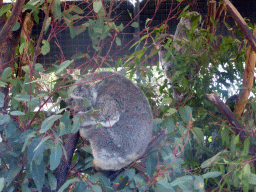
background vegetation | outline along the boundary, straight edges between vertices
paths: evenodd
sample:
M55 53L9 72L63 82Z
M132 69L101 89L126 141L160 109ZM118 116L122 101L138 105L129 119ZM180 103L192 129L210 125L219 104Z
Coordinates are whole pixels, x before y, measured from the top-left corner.
M119 36L125 27L139 27L133 17L128 25L116 25L116 20L111 17L113 1L107 3L100 1L87 2L92 14L85 23L79 26L74 23L82 17L83 10L72 4L63 8L59 0L40 1L34 0L25 2L18 0L15 4L1 5L0 13L1 17L0 48L1 52L0 63L0 134L1 138L0 147L0 191L127 191L256 191L255 158L255 117L256 105L254 97L246 101L246 106L240 115L236 116L242 129L237 131L236 126L211 102L207 99L206 94L216 93L224 102L233 94L240 94L245 87L244 82L244 66L250 54L245 38L238 28L234 29L229 27L225 20L222 21L231 33L227 36L217 35L203 22L201 28L195 33L197 26L193 24L191 30L187 32L190 43L184 45L184 54L178 54L173 47L174 42L170 39L161 43L167 50L165 59L174 63L172 82L166 78L160 65L149 66L149 59L158 53L156 46L165 38L168 26L164 23L154 28L150 28L150 18L146 23L141 38L131 44L131 48L136 47L135 51L131 54L114 61L116 66L110 69L102 68L103 63L112 62L110 52L103 55L101 51L106 45L123 47L122 40ZM57 171L60 166L61 158L68 156L64 144L65 139L79 130L78 118L70 119L70 115L63 105L63 101L67 98L74 88L73 83L72 73L83 74L99 70L109 70L124 74L138 84L150 101L154 118L154 138L163 130L168 130L168 135L152 153L145 159L127 168L112 181L103 173L92 171L92 157L89 143L85 140L80 139L76 147L69 172L68 179L63 186L58 186L59 177ZM63 23L70 29L70 37L74 37L85 30L92 42L93 57L85 53L76 55L70 60L60 59L50 68L44 69L43 65L36 62L39 54L47 55L51 50L49 41L58 35L56 25L59 21ZM27 31L28 23L24 20L29 15L37 22L39 10L43 10L45 14L42 30L37 39L32 39ZM174 89L183 94L182 99L178 101L173 97ZM185 16L188 11L192 11L188 6L176 16ZM85 64L77 66L76 61L82 58L86 58ZM211 24L215 29L218 24L215 19L211 18ZM140 170L133 168L139 164L145 169ZM43 34L50 30L49 36L45 39ZM250 93L254 95L254 83ZM92 62L97 64L97 67L91 67ZM252 24L248 23L251 29L255 29ZM148 44L149 39L154 43ZM243 132L243 138L239 135Z

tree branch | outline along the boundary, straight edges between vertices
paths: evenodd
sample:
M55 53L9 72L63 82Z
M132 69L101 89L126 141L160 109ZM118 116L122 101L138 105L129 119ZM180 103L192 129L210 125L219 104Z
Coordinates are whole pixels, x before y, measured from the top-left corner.
M208 9L207 19L206 26L207 30L209 27L209 32L213 34L215 32L214 25L211 21L211 18L215 18L216 12L216 2L215 0L211 0L210 2L209 0Z
M247 53L246 66L245 66L243 82L243 88L239 96L239 100L238 101L235 105L235 109L234 114L240 116L241 116L245 108L246 102L247 101L251 91L253 85L254 79L254 75L256 59L256 54L254 50L253 50L251 46L249 46ZM255 28L253 34L255 37L256 35L256 24L254 24Z
M0 32L0 45L6 41L8 37L11 32L14 25L18 19L18 17L22 10L23 6L25 2L25 0L17 0L14 6L10 16L6 23L4 25Z
M208 94L206 95L207 99L215 105L222 113L225 116L229 123L230 124L233 126L233 131L234 129L235 134L239 134L240 135L240 139L243 144L244 142L247 137L244 130L232 112L228 106L216 95L212 93L213 94ZM253 146L251 145L250 144L249 150L251 154L255 154L255 150Z
M250 30L247 25L245 21L238 11L237 10L229 0L223 0L223 1L225 4L226 9L227 9L233 18L237 23L240 28L242 33L243 33L254 50L255 52L256 50L256 38L255 38Z

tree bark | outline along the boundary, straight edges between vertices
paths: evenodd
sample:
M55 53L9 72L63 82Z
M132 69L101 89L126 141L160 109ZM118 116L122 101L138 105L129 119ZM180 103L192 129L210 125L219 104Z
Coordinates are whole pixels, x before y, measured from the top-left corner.
M208 9L207 20L206 24L206 28L210 30L208 31L213 34L215 33L215 27L211 20L212 17L214 19L216 15L216 2L215 0L211 0L210 2L209 0Z
M238 116L241 116L245 108L246 102L247 101L250 94L251 90L253 86L254 78L255 67L256 59L256 54L254 50L253 50L251 46L249 46L247 53L246 66L245 66L243 82L243 87L241 92L239 96L239 99L235 106L235 109L234 114ZM256 38L256 24L254 24L255 28L253 34Z
M21 26L19 30L13 32L12 29L16 21L18 21L18 18L22 10L25 0L17 0L13 8L10 16L7 21L6 16L4 13L0 18L0 75L1 75L5 68L14 66L13 65L13 59L15 51L20 39L21 28ZM8 97L7 99L8 93L8 87L0 87L0 92L4 93L5 95L5 101L4 105L0 110L1 111L6 109L8 104ZM0 7L1 9L4 4L3 5L3 0L0 0Z
M229 0L223 0L223 1L225 4L226 9L228 10L232 17L237 23L242 32L247 39L249 43L256 52L256 38L255 38L250 30L247 25L245 21L238 11L237 10Z

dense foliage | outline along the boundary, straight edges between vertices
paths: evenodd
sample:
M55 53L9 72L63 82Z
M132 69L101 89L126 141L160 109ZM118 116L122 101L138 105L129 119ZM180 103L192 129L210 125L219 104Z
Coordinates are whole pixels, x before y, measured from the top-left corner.
M72 60L58 61L51 68L45 69L42 64L32 62L36 56L34 51L36 43L32 40L28 41L21 40L16 52L16 56L20 57L25 50L23 57L28 57L28 63L22 67L23 72L22 76L17 76L17 68L7 67L0 77L0 87L9 86L9 95L6 99L4 94L0 92L0 108L8 101L8 108L2 110L0 114L0 134L1 138L0 147L0 191L40 191L46 188L55 190L57 185L56 174L56 169L59 165L62 155L67 155L63 146L63 136L77 132L79 128L79 118L71 118L67 106L62 104L75 88L72 84L74 81L67 69L74 69L74 62L81 57L87 57L89 63L93 61L99 64L99 70L106 70L119 71L136 82L144 92L150 101L154 118L154 138L163 128L169 132L168 136L145 161L146 172L142 173L131 167L122 172L114 181L110 181L105 174L92 171L92 156L89 142L80 139L72 160L72 169L67 182L58 191L198 191L212 190L223 191L244 190L242 191L256 190L256 178L253 154L249 154L249 145L255 146L254 134L256 103L253 97L248 102L245 111L239 121L248 134L246 140L242 143L226 120L224 115L210 102L206 99L205 94L215 93L225 100L233 94L239 94L239 90L233 89L243 88L242 80L247 48L243 37L237 30L237 35L224 36L211 34L203 28L194 33L195 26L188 33L189 43L184 45L184 54L178 54L173 47L174 42L170 39L161 44L168 50L164 59L174 63L172 81L168 81L159 65L149 66L149 60L160 51L155 48L166 32L167 24L152 28L146 24L144 34L130 47L142 47L126 57L117 59L115 68L107 69L100 68L102 62L108 62L108 55L101 57L101 48L107 44L122 46L122 41L118 36L124 28L123 24L117 26L106 11L106 5L99 1L94 1L90 6L95 16L80 26L74 26L75 21L80 18L83 12L78 6L73 5L62 11L59 0L49 1L30 1L24 6L37 20L39 9L51 10L52 16L46 15L46 24L42 30L46 31L53 27L50 22L63 21L69 27L72 38L84 31L92 42L92 47L97 55L92 59L87 53L75 55ZM50 52L49 38L40 39L41 54L46 55ZM172 97L174 88L183 94L182 100L178 101ZM11 6L1 7L0 13L5 13L11 10ZM88 73L95 69L81 67L81 73ZM50 77L47 82L42 78L43 73ZM138 23L132 22L131 27L138 27ZM186 15L188 6L180 15ZM148 39L152 40L153 44L147 44Z

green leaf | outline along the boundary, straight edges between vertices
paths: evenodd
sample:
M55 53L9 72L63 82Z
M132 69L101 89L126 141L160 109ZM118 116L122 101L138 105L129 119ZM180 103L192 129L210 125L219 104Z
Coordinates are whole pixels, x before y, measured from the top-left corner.
M67 60L65 61L59 65L59 66L55 73L57 76L59 74L66 68L75 61L73 60Z
M45 174L44 172L45 168L44 161L40 161L42 162L38 165L34 162L36 161L32 161L31 173L32 175L33 180L38 190L41 191L42 188L44 184L45 180Z
M63 116L60 115L53 115L49 117L43 121L41 128L39 132L42 133L44 133L50 129L54 122Z
M1 91L0 94L0 107L3 107L4 105L4 100L5 96Z
M134 22L130 25L133 27L136 28L140 27L139 26L138 22Z
M130 182L131 181L134 179L135 173L135 169L129 169L125 171L124 176L128 176Z
M47 19L44 31L44 33L48 33L47 32L51 23L51 19L53 18L49 17L47 18L49 19Z
M121 181L118 186L117 190L121 190L126 187L127 182L129 181L129 177L127 176L125 176Z
M60 137L62 135L71 133L72 127L70 117L70 115L68 111L65 111L61 119L60 120L59 130L61 131L59 131Z
M50 134L49 136L43 138L34 150L34 152L38 149L39 149L41 145L45 143L47 140L51 138Z
M4 183L5 183L4 177L1 177L0 180L0 192L2 192L4 187Z
M51 149L50 162L50 170L52 170L52 171L56 169L60 163L62 155L62 150L60 145L58 143L56 147Z
M192 132L195 138L200 144L202 147L204 144L204 133L203 133L201 128L194 127L192 130Z
M70 36L72 39L76 36L76 31L73 25L71 24L70 26L69 24Z
M25 102L29 102L30 100L30 95L24 94L19 94L15 96L14 99L18 101Z
M62 192L71 184L75 182L77 182L81 180L78 178L72 178L74 179L70 179L66 181L58 191L58 192Z
M9 115L16 116L25 115L25 113L20 111L13 111L9 113L11 114Z
M24 52L23 51L26 45L26 42L24 42L20 45L19 50L19 52L20 54Z
M52 12L54 13L55 19L59 20L60 22L61 18L61 9L60 0L54 0L54 2L51 8Z
M39 9L35 6L31 4L30 4L26 3L28 4L23 5L23 9L29 9L37 13L39 12Z
M221 152L220 152L216 154L216 155L205 161L201 164L201 168L206 168L212 166L213 164L214 163L219 161L220 157L221 154L226 152L226 150Z
M5 13L11 10L12 6L12 4L5 4L0 10L0 17Z
M86 108L91 106L90 102L85 98L83 98L84 103L84 107L86 107Z
M187 10L190 6L191 5L187 5L182 11L177 19L182 18L180 17L185 17L188 12Z
M1 79L5 80L12 75L12 68L10 67L6 67L8 68L5 68L1 76Z
M85 12L80 8L80 7L73 5L71 9L71 11L76 12L74 13L81 14Z
M249 138L246 138L244 142L244 151L243 149L242 155L244 156L248 155L249 151L249 149L250 143Z
M256 174L253 174L253 172L250 176L250 178L249 183L253 185L256 185Z
M174 118L170 116L166 118L165 118L162 123L162 126L166 129L171 133L173 132L175 128L175 124L173 119Z
M44 40L41 42L44 44L41 49L42 54L45 55L50 52L50 43L48 41Z
M152 178L154 174L156 167L157 163L157 159L155 154L150 155L146 160L146 172L149 177Z
M10 116L8 115L4 115L0 114L0 125L8 124L10 121Z
M13 27L12 30L13 31L15 31L19 29L20 27L20 23L18 22L16 22Z
M194 184L193 182L194 186L194 189L199 190L203 190L204 188L204 181L202 176L196 176L195 174L194 179ZM184 186L183 184L182 186Z
M193 181L193 177L191 176L182 176L184 177L180 177L176 179L172 182L169 184L172 186L180 185L179 186L183 184L184 183L191 181Z
M116 42L117 46L120 46L121 45L121 41L119 37L116 37Z
M6 179L7 185L7 187L11 184L14 178L18 175L21 170L22 166L18 164L15 165L17 166L12 166L9 171Z
M91 186L94 192L102 192L102 188L98 185L94 185L92 184Z
M4 82L3 83L0 79L0 87L6 87L8 84Z
M168 104L172 103L172 100L174 100L170 97L164 97L162 100L163 104ZM176 110L176 109L175 108L175 110Z
M101 10L99 9L102 9L103 6L101 1L94 1L93 4L93 8L96 13L97 13Z
M50 187L52 191L56 189L57 187L57 180L53 174L49 172L47 173L48 179L48 180Z
M223 173L221 172L218 171L214 172L209 172L202 175L202 176L204 179L209 178L214 178L219 176Z
M69 88L67 94L68 92L68 96L70 96L70 95L77 87L77 85L74 85Z
M183 106L185 107L180 108L179 113L183 121L185 121L187 124L190 120L191 122L192 116L192 108L188 106Z
M79 117L77 116L75 116L72 127L71 133L77 133L75 132L79 131L80 126L79 125Z
M173 189L173 187L169 184L165 178L161 179L158 181L158 184L162 186L167 189Z

